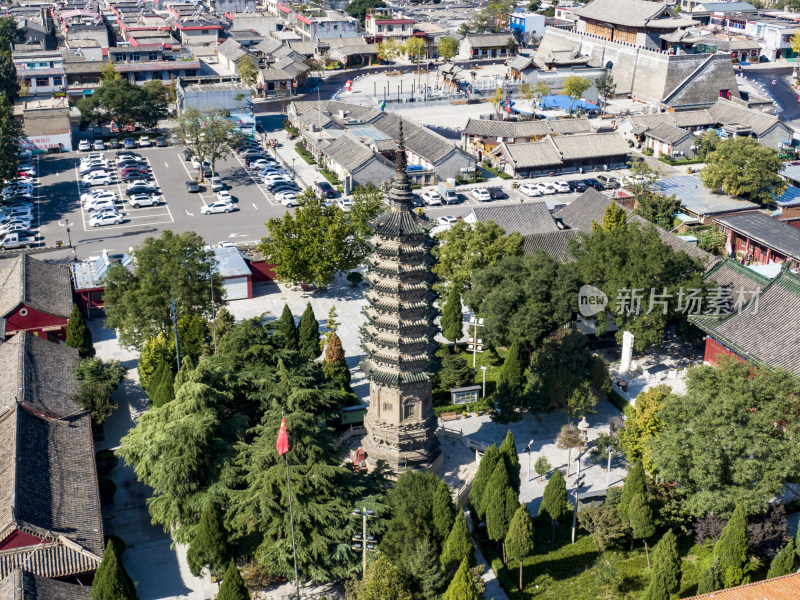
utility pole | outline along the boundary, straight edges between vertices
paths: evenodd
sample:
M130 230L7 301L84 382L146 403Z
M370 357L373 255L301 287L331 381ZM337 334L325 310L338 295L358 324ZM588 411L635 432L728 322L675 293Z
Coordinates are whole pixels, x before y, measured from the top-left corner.
M534 439L531 439L525 450L528 455L528 460L527 479L528 483L531 479L531 454L532 446L534 442Z
M571 542L573 544L575 543L576 531L576 521L579 498L579 488L585 476L580 473L582 453L577 456L577 476L574 483L574 505L572 529Z
M482 388L482 399L485 399L486 377L486 373L488 369L488 367L483 365L481 366L483 382L482 383L483 387Z
M353 550L362 550L362 577L366 575L367 557L367 551L376 552L374 544L375 540L374 536L367 536L367 519L375 516L374 511L369 510L365 507L353 510L353 516L362 516L362 534L354 536L352 539L354 543Z

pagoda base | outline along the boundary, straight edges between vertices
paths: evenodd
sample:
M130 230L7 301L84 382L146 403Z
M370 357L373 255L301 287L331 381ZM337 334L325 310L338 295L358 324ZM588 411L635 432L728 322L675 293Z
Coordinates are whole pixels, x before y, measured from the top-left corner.
M367 465L370 470L376 466L377 461L384 460L395 473L400 473L408 469L417 470L426 470L437 473L443 468L444 460L438 439L435 434L435 420L433 429L427 421L406 422L399 426L377 419L371 418L369 414L365 417L365 426L368 432L361 442L367 454Z

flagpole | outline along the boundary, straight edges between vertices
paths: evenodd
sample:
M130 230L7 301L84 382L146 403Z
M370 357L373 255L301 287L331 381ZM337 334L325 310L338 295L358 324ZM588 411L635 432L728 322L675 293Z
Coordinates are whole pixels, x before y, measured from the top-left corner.
M294 569L296 586L297 600L301 600L300 593L300 585L298 573L297 562L295 538L293 518L292 497L291 491L290 476L288 457L288 450L284 454L286 463L287 477L287 486L289 498L290 521L291 527L292 543L293 553ZM285 420L283 425L285 428ZM283 413L282 415L282 421L283 419Z

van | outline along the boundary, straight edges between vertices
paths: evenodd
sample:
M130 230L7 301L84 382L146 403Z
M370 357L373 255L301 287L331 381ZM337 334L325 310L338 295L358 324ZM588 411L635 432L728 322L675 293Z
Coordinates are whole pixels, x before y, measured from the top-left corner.
M600 174L597 178L602 184L604 189L616 189L620 187L620 183L618 178L614 176L606 174Z

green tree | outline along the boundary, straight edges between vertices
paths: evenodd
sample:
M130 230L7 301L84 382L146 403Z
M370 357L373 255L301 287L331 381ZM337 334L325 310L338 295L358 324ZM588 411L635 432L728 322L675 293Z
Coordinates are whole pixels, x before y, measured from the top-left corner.
M87 123L93 122L103 125L114 123L121 129L126 126L137 124L142 116L147 110L146 104L148 99L140 86L130 82L127 78L115 77L116 78L103 80L92 95L81 98L77 103L83 121Z
M0 17L0 52L6 53L10 53L12 44L24 41L24 37L23 32L19 29L15 18L11 16Z
M509 429L499 449L500 456L503 458L512 488L519 494L520 488L520 475L521 467L513 433Z
M556 439L556 444L559 449L568 450L567 475L569 475L569 471L572 464L571 455L573 450L580 451L585 445L585 441L583 435L575 424L570 423L562 426Z
M542 252L531 255L502 257L492 266L485 267L473 273L471 290L464 296L467 305L473 312L484 318L483 338L490 347L509 347L516 339L525 354L539 346L545 337L568 322L576 305L578 285L569 268Z
M677 547L677 539L674 533L670 528L661 538L654 551L654 564L649 585L642 596L643 600L666 600L680 588L681 574L681 561Z
M0 180L9 180L14 178L18 172L19 160L18 154L20 141L24 136L21 123L14 117L7 90L4 92L0 85ZM3 71L0 67L0 83L2 83ZM1 51L0 57L5 56Z
M407 562L408 575L412 583L411 587L412 594L416 594L423 600L439 600L442 590L445 586L447 579L440 566L439 560L434 545L426 538L422 538L409 552L410 556Z
M154 79L148 81L141 86L142 97L142 106L138 117L138 121L144 129L157 129L159 120L166 118L168 115L168 108L170 101L170 91L172 88L165 85L161 80Z
M174 372L170 365L163 363L156 373L148 390L148 393L153 407L159 407L175 399L174 380Z
M765 205L770 204L773 200L773 196L779 196L786 190L788 183L780 175L783 163L775 149L761 144L753 138L745 136L737 136L718 142L716 149L706 155L706 168L701 171L701 178L705 186L714 191L721 191L727 194L744 197L748 200Z
M644 471L641 462L636 462L627 477L623 486L619 504L617 508L620 517L626 524L630 524L629 507L634 497L638 495L646 495L646 483Z
M514 339L508 351L501 369L500 380L508 383L513 386L519 387L523 384L524 371L519 340Z
M540 80L536 84L534 87L535 100L536 106L536 110L538 111L540 104L541 100L547 96L551 95L551 89L545 82Z
M419 77L420 62L425 54L427 49L425 41L418 37L413 36L408 38L402 46L402 50L408 57L411 61L417 64L418 75Z
M680 210L680 201L676 198L674 194L669 196L656 192L645 192L636 197L636 208L634 212L652 223L669 231L673 229L673 223L675 219L674 214Z
M560 470L556 469L548 480L547 484L543 493L542 500L539 509L539 516L546 516L550 518L553 530L553 543L555 539L555 530L559 520L568 514L571 508L567 498L566 483Z
M592 81L588 79L576 75L572 75L564 79L563 84L563 90L562 94L568 97L570 100L569 114L572 114L574 104L583 97L584 93L592 86Z
M723 589L724 585L723 583L722 572L718 558L713 558L713 559L708 568L701 573L698 583L697 595L706 594Z
M259 69L255 59L249 54L244 54L236 64L236 69L242 80L248 87L252 87L257 81L259 73Z
M478 600L478 596L475 587L466 559L465 558L460 565L454 577L441 600Z
M350 391L350 384L351 374L346 362L344 350L341 341L336 332L333 332L325 349L325 359L322 365L323 370L327 376L338 384L341 389Z
M137 368L140 387L146 391L150 385L150 381L162 363L169 364L175 364L176 360L175 346L172 338L160 333L159 334L146 340L142 348L137 364Z
M475 565L475 557L473 543L468 529L468 525L464 513L459 511L452 528L444 544L440 560L441 565L444 572L449 574L453 573L461 562L466 560L470 566Z
M384 202L384 192L382 188L376 187L374 184L370 183L365 185L356 185L351 193L353 203L347 215L351 225L358 235L365 239L369 238L374 234L370 224L373 219L386 209Z
M489 526L488 522L489 518L488 512L492 503L496 501L500 503L501 510L504 502L506 488L510 486L510 479L505 461L501 455L495 466L491 476L488 481L482 497L479 517L487 522L487 530ZM500 520L495 523L502 523L502 519L504 515L504 510L497 511L502 514L496 515ZM495 541L499 541L498 537Z
M629 462L641 462L645 469L652 472L653 468L650 458L650 440L657 438L663 426L658 414L662 407L673 398L671 387L664 385L657 385L643 392L637 396L635 405L625 422L624 426L618 433L619 445L623 450Z
M597 546L599 552L604 553L608 546L626 537L628 528L620 519L617 510L607 503L593 503L589 506L581 507L577 514L579 525L590 534Z
M376 43L376 49L380 59L391 63L402 53L402 46L396 38L390 37Z
M506 98L506 94L501 87L497 87L494 92L489 98L489 102L490 102L494 109L495 113L501 113L501 108L503 105Z
M259 249L268 261L276 265L276 273L279 278L294 284L306 282L322 287L330 286L336 274L356 268L370 252L365 236L358 233L346 212L334 205L328 206L308 187L298 198L299 206L292 212L287 212L280 218L270 218L267 223L268 235L259 245Z
M715 150L721 141L718 132L714 130L709 130L696 138L697 151L696 151L698 158L705 159L709 154Z
M300 355L308 359L313 360L319 357L321 350L319 331L319 325L309 301L305 310L302 315L298 329L298 342Z
M507 432L509 424L521 421L523 417L521 406L523 397L520 388L512 385L502 379L492 397L493 401L490 411L490 417L492 422L501 424L505 426Z
M614 96L616 92L616 84L610 71L605 71L594 83L599 96L602 100L603 112L605 112L607 108L608 100Z
M740 584L744 576L743 570L747 560L747 551L748 541L746 515L741 505L737 505L730 519L723 530L722 535L715 545L714 550L714 557L719 559L723 579L724 587L732 587Z
M439 39L437 46L438 55L446 62L450 61L455 57L458 52L458 43L456 39L450 36L446 36Z
M473 481L468 498L471 514L481 519L480 508L484 492L491 476L497 463L501 458L496 445L491 444L480 459L476 475Z
M471 286L473 273L481 269L495 265L505 256L522 256L522 236L517 233L506 235L504 230L493 221L479 222L472 225L460 219L451 228L437 234L438 245L431 250L438 261L431 267L440 282L447 282L447 289L457 288L463 296L465 291ZM443 298L444 283L440 283L433 286Z
M0 93L8 100L9 104L14 102L18 98L20 90L20 86L16 67L13 62L11 52L0 51Z
M325 346L329 343L331 337L337 330L340 324L337 320L338 315L337 315L335 306L331 306L328 313L328 318L325 325L325 330L324 334L325 340Z
M203 317L196 314L187 314L180 317L177 324L178 331L179 349L181 357L188 356L195 362L200 358L208 347L209 337L209 322Z
M229 566L225 572L224 577L217 596L217 600L250 600L250 594L246 587L239 571L233 559L231 559Z
M575 388L567 399L565 411L572 420L576 420L579 417L584 417L588 414L596 412L594 408L597 403L597 397L592 390L588 381L584 381Z
M91 593L92 600L137 600L134 585L117 555L117 551L113 542L109 540L102 560L96 571L92 584Z
M528 82L523 82L518 86L517 91L520 97L526 99L531 109L532 113L535 113L534 103L533 103L536 96L534 85Z
M725 234L715 226L712 225L707 228L701 229L695 234L698 239L698 246L705 251L718 255L722 255L725 247Z
M788 575L795 572L794 568L796 557L796 552L794 539L790 539L788 543L784 546L771 562L769 570L767 574L767 579Z
M358 19L363 27L365 23L365 15L369 9L380 8L386 6L382 0L355 0L348 4L345 10L350 16Z
M794 412L795 398L800 397L800 381L785 372L768 370L735 361L725 361L717 368L701 366L690 370L686 383L686 394L667 400L657 416L664 425L658 436L650 442L650 458L661 480L676 482L685 494L685 506L690 513L698 517L710 512L727 519L735 507L742 507L748 515L766 512L769 502L795 474L800 463L800 449L794 441L800 434L800 423L785 416Z
M451 389L468 385L474 381L474 374L472 369L461 354L451 354L448 352L442 359L442 366L436 377L437 387L442 390L447 391Z
M534 531L533 522L525 505L519 505L509 526L508 532L505 541L505 548L509 558L518 561L519 565L519 590L524 590L523 583L523 560L534 552Z
M209 502L202 511L199 523L190 542L187 552L187 560L193 575L199 576L203 567L208 565L211 572L217 575L222 575L232 557L232 551L229 541L229 535L224 526L222 513L215 503Z
M384 555L379 555L376 561L369 565L362 581L357 584L357 590L355 596L356 600L412 600L412 593L406 588L404 578L400 570Z
M91 332L77 304L73 304L72 311L68 323L66 335L66 345L77 349L78 353L81 358L89 358L95 356L95 350L93 345Z
M636 494L631 500L628 507L628 519L632 533L632 537L643 541L645 546L648 568L650 568L649 549L648 551L647 539L655 534L655 526L653 518L653 513L644 494Z
M443 337L448 340L454 343L463 338L463 318L460 292L457 287L451 286L446 301L442 310L441 321L441 328Z
M527 396L528 408L534 412L541 412L552 407L567 411L569 398L583 383L591 380L598 393L607 393L601 380L602 374L593 376L593 369L601 368L590 351L585 335L576 330L565 330L561 329L546 339L531 355L527 381ZM607 368L603 365L603 370L608 378Z
M291 350L299 350L299 336L294 317L287 303L286 305L285 303L281 316L276 325L276 331L280 331L283 335L285 340L285 348Z
M444 544L452 529L456 518L457 510L455 505L452 500L450 493L450 489L444 481L440 480L434 491L432 511L433 521L433 530L436 537L438 548Z
M487 537L492 540L501 544L503 560L506 563L506 556L504 544L509 525L519 504L519 496L510 485L509 476L503 461L499 461L487 488L484 498L484 507Z
M172 331L171 301L175 300L178 319L188 315L195 315L207 318L211 312L211 296L213 255L205 249L205 242L199 235L190 231L178 235L166 229L159 238L148 237L133 253L136 269L132 272L122 265L112 265L107 272L105 286L106 327L117 330L120 344L141 350L146 340L159 334L170 336ZM224 304L224 292L221 276L213 274L214 293L217 305Z
M187 107L179 117L177 127L177 134L180 141L183 145L192 150L193 154L201 161L207 161L211 163L212 172L216 172L216 162L232 154L232 150L242 138L242 134L234 122L230 119L225 111L202 112L193 107Z
M77 381L77 387L72 396L72 400L83 409L90 412L95 423L102 424L113 412L117 407L113 400L112 394L125 377L125 369L119 361L105 362L97 357L81 359L74 369L74 375Z
M549 462L544 455L540 455L537 459L534 464L534 470L540 477L544 477L550 470L552 466Z

